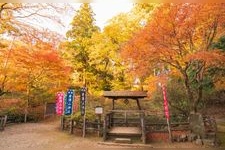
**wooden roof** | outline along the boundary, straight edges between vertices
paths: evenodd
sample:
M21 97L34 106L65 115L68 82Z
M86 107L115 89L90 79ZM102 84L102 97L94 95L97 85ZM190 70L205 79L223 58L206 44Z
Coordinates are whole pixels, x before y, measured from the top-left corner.
M118 99L122 98L125 99L123 98L128 99L134 99L143 98L147 97L147 92L143 91L104 91L103 94L103 96L109 98L114 99Z

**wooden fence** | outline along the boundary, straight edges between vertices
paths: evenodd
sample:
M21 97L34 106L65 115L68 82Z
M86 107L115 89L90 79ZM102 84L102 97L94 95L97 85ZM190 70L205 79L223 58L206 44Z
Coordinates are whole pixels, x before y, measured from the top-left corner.
M7 119L7 115L3 116L0 116L0 131L3 131L6 125Z

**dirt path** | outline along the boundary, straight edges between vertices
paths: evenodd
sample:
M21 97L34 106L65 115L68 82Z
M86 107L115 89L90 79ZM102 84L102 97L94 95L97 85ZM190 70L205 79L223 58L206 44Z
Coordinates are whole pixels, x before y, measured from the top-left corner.
M225 147L225 118L223 117L219 118L218 117L216 121L217 123L217 129L218 131L217 136L219 139L221 143L221 147Z
M86 138L82 138L81 135L71 135L67 132L60 131L59 127L60 123L59 119L56 120L51 120L39 123L14 124L14 125L7 126L3 132L0 132L0 149L3 150L11 149L15 150L26 149L63 149L90 149L97 148L95 149L104 148L120 148L120 146L115 146L101 145L97 143L102 141L102 138L94 136L89 136ZM175 143L171 144L167 143L152 143L151 146L155 148L197 148L194 144L186 142L188 143Z
M28 148L35 148L46 149L44 148L59 149L86 148L95 147L97 148L101 146L97 144L97 141L102 140L98 138L83 138L68 134L67 132L63 132L59 130L59 121L53 121L49 122L37 123L15 124L16 125L7 126L3 132L0 132L0 149L13 149L15 150L19 148L19 149Z

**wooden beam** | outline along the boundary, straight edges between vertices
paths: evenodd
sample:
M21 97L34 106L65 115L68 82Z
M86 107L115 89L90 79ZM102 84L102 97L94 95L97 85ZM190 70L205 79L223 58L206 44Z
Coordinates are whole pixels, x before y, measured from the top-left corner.
M139 149L143 148L147 148L145 149L149 148L153 148L153 146L149 144L136 144L134 143L130 144L120 143L106 142L98 142L99 145L116 146L122 146L126 147L137 148L138 146Z
M115 99L112 99L112 110L116 109L115 108Z
M144 114L141 114L141 128L142 136L141 137L143 144L146 144L146 136L145 125Z
M125 121L124 119L126 126L127 127L128 127L127 114L127 112L124 112L125 117L124 115L125 119Z
M140 107L139 99L136 99L137 105L139 110L141 110L141 105Z
M65 122L63 114L61 117L61 130L64 130L65 128L64 124Z
M113 98L115 97L120 98L143 98L147 97L147 92L143 91L104 91L103 94L104 97Z
M143 113L146 111L144 110L111 110L108 112L113 113L125 113L123 112L131 113L135 113L133 114L138 113Z
M103 123L103 140L104 142L107 138L107 119L108 115L107 114L104 118Z
M73 131L74 125L74 120L72 118L70 121L70 134L73 134L74 129Z

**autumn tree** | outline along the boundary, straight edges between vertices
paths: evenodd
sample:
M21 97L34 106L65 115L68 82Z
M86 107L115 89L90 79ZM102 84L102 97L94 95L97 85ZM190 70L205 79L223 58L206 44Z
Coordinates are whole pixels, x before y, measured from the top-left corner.
M41 3L0 3L0 34L1 38L0 49L0 57L1 61L0 68L1 72L0 73L0 96L12 90L10 88L13 83L12 77L15 76L15 72L14 72L12 60L14 59L14 50L18 45L18 41L25 41L34 39L34 41L37 39L41 39L49 42L56 45L60 38L60 35L45 29L44 32L41 32L42 29L36 25L36 27L34 24L38 22L42 22L46 21L53 22L56 24L61 24L61 19L59 15L66 9L63 9L70 6L64 5L60 5ZM51 13L46 14L46 11L50 11ZM34 26L27 25L31 23ZM46 36L50 37L52 38L47 38ZM31 20L32 22L28 22Z
M154 10L154 9L158 7L158 4L150 3L145 4L139 3L138 3L134 5L134 7L129 12L125 13L121 13L109 20L107 24L104 29L104 31L113 41L114 42L120 45L125 42L129 40L132 36L135 33L145 26L150 19L151 19L151 15Z
M5 40L1 39L0 46L0 71L1 69L0 78L0 96L1 96L7 93L9 89L8 84L9 84L11 80L10 81L9 76L12 76L13 72L14 72L12 68L11 70L11 66L14 65L10 62L10 58L12 54L12 43L14 42L11 42L11 43Z
M70 74L70 69L64 62L56 51L58 43L61 38L59 34L37 26L34 24L46 21L60 24L60 18L58 18L59 10L65 10L53 4L37 3L0 3L0 32L1 36L0 49L0 88L0 97L7 93L20 93L20 98L24 100L25 107L25 122L27 121L28 109L33 103L42 104L46 101L50 100L56 91L66 89L68 85L68 74ZM53 12L47 14L46 11ZM32 20L32 22L28 21Z
M45 36L40 30L38 33L34 33L29 35L36 35L36 39L27 36L18 44L16 46L13 52L14 53L13 60L14 66L17 70L13 75L17 77L14 80L15 85L14 90L15 90L26 95L25 103L26 105L26 115L27 117L27 109L33 104L42 104L49 100L43 98L50 98L52 99L51 95L54 96L57 91L61 91L66 89L69 85L70 67L65 64L64 60L60 56L56 49L58 48L54 45L55 40L52 44L51 40L47 40L47 35L52 36L50 33ZM49 96L44 97L42 96L48 94ZM26 116L24 121L26 122Z
M143 30L138 33L124 46L123 55L126 60L132 60L134 65L133 66L137 73L144 76L152 74L154 69L163 69L157 66L163 66L163 68L168 68L168 73L172 73L176 72L182 79L187 93L188 101L189 111L197 112L198 108L198 104L202 101L202 97L205 86L206 88L205 82L209 69L213 66L224 67L225 58L223 52L216 50L212 51L210 48L213 42L219 38L224 33L225 5L223 4L162 4L154 13L152 18Z
M16 97L24 100L25 108L25 123L28 114L27 109L33 104L42 104L47 101L52 100L56 92L64 90L68 87L70 72L70 68L64 61L60 56L57 50L57 47L55 43L59 42L60 38L57 40L57 34L44 30L42 31L32 27L29 27L29 33L25 31L20 31L24 35L16 38L11 45L9 50L8 44L11 44L7 40L1 41L1 49L0 53L1 67L0 80L1 78L2 83L1 83L2 95L7 92L14 93L20 93L21 97Z
M63 60L59 55L55 48L48 44L38 45L40 44L36 45L33 45L32 50L29 49L25 46L20 46L17 47L17 51L14 53L17 55L15 60L14 60L16 65L15 67L19 68L16 75L19 80L18 79L16 83L19 85L15 88L19 91L24 92L26 93L27 91L28 97L33 94L31 92L37 89L43 89L43 91L47 91L52 94L60 90L63 90L67 88L70 71L70 67L65 64Z
M124 84L124 77L122 73L121 75L121 71L125 69L124 68L121 63L121 60L118 51L118 44L115 44L108 35L104 32L100 33L96 33L92 36L91 41L95 44L90 47L89 59L89 63L92 68L93 78L93 82L91 86L96 91L119 89L124 89L125 85Z
M213 81L215 86L215 90L216 90L220 93L225 92L225 69L224 67L220 67L214 66L209 69L209 75L211 76L212 80ZM225 53L225 37L224 35L222 36L216 41L212 43L211 49L213 50L217 49L221 51L223 53Z
M132 74L129 72L127 72L127 68L131 68L131 64L127 64L127 66L124 64L120 54L121 47L137 32L145 26L151 19L152 12L159 6L159 4L149 3L138 3L134 5L130 12L125 13L121 13L109 20L107 24L104 28L103 30L103 34L107 37L110 42L112 51L114 51L116 55L112 59L116 60L117 68L117 72L115 76L114 74L115 80L112 84L114 89L131 89L135 78L137 78L142 77L136 74L136 73Z
M78 78L78 82L84 85L85 86L86 86L91 83L90 82L88 78L92 76L92 68L90 64L89 65L89 60L90 46L94 44L90 41L92 36L95 32L99 32L99 28L95 25L94 14L91 8L90 4L87 3L81 4L80 8L76 13L71 23L71 28L66 34L66 35L68 39L67 45L67 49L68 51L63 55L67 55L67 59L70 58L73 64L74 70L76 74L76 78Z

